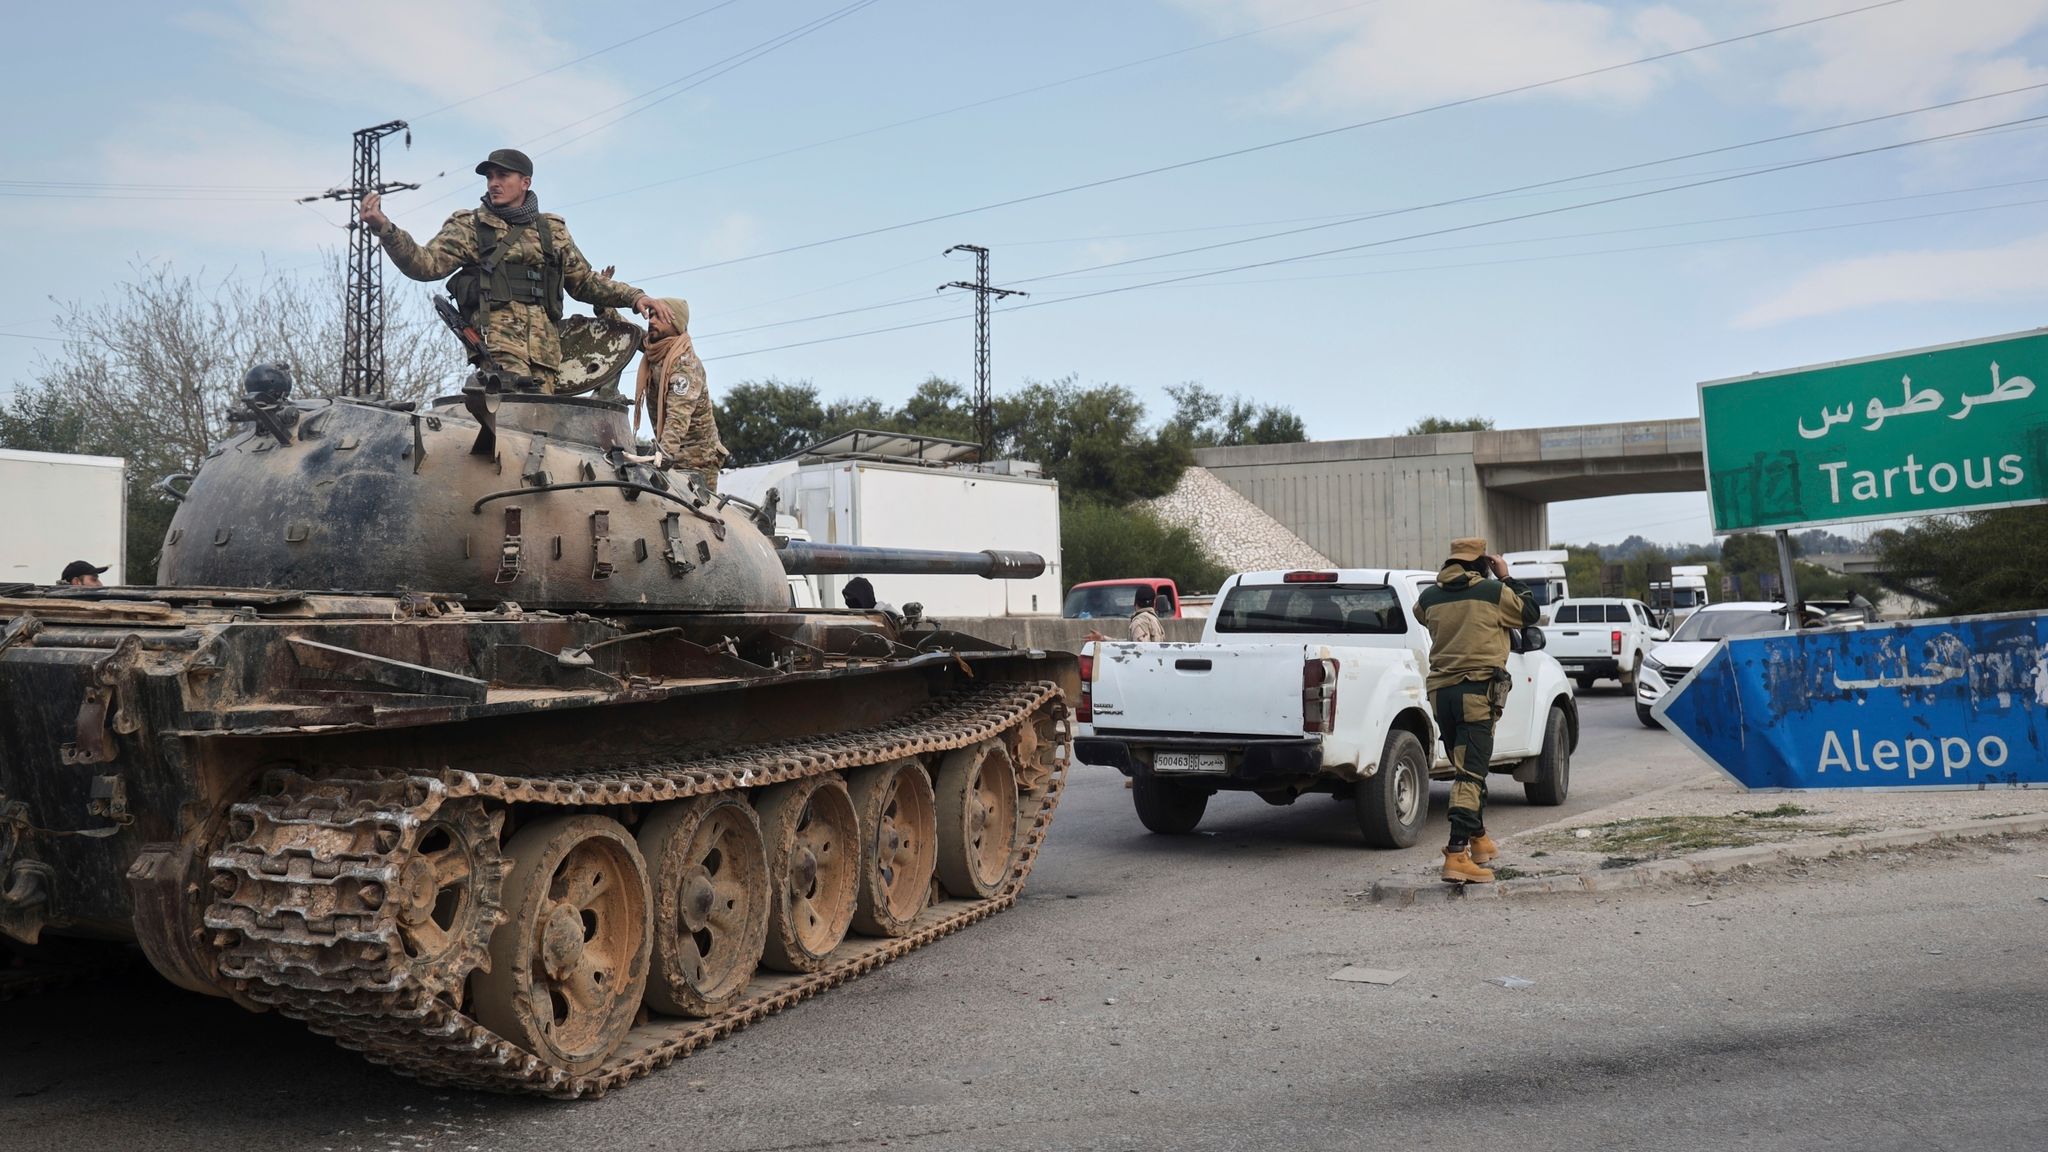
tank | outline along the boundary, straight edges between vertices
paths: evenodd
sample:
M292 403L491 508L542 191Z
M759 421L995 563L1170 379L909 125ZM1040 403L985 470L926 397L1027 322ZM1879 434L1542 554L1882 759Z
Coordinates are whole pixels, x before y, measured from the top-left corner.
M1001 649L915 615L791 609L790 577L809 572L959 572L963 579L1037 575L1045 561L1031 554L907 552L777 540L774 509L714 495L693 474L662 471L635 457L624 405L603 398L506 393L475 379L464 393L422 407L256 393L196 474L163 483L179 500L153 588L0 588L0 888L1 998L71 973L62 948L79 940L128 941L172 984L291 1017L394 1070L436 1084L568 1098L598 1095L1014 903L1040 849L1070 761L1066 702L1080 687L1073 656Z

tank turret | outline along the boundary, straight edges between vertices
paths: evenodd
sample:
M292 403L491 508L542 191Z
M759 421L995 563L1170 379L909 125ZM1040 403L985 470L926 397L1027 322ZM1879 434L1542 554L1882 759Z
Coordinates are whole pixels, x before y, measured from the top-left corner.
M1031 553L912 551L774 540L773 510L709 493L690 474L661 471L636 458L624 403L591 398L515 393L443 397L422 409L353 400L291 400L278 391L250 391L242 417L249 426L214 449L187 488L168 481L166 490L180 499L158 567L159 585L447 593L474 603L506 602L563 610L770 611L788 607L788 573L961 573L993 578L1027 578L1043 571L1045 560Z

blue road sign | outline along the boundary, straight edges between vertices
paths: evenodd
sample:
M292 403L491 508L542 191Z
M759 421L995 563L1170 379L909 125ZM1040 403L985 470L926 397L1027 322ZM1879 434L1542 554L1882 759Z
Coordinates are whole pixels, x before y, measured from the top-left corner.
M2048 613L2018 613L1767 634L1725 640L1654 707L1657 717L1700 755L1750 790L2032 787L2048 783Z

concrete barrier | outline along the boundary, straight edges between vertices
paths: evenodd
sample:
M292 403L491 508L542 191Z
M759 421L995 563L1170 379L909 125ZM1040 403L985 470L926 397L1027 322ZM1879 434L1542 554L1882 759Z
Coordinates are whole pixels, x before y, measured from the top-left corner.
M1112 639L1125 639L1129 636L1126 622L1120 619L1067 619L1055 617L1014 617L966 618L942 617L940 622L947 628L1012 647L1077 652L1090 631L1098 630ZM1170 619L1161 621L1168 641L1191 642L1199 640L1204 622L1200 619Z

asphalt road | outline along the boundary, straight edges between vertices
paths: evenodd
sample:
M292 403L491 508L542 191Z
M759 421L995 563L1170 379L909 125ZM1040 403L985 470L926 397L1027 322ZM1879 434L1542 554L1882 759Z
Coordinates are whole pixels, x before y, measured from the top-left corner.
M204 1149L510 1149L1069 1148L1728 1149L1732 1148L1999 1149L2043 1146L2040 1084L2048 1080L2048 973L2042 958L2048 848L2039 843L1870 860L1728 887L1500 904L1385 910L1350 898L1382 873L1428 868L1441 830L1441 788L1429 842L1407 853L1362 850L1345 806L1315 797L1288 809L1226 796L1195 837L1168 840L1143 833L1114 772L1079 767L1027 896L1014 910L778 1017L601 1101L569 1105L428 1090L381 1072L286 1022L170 990L141 975L0 1005L0 1148L141 1152ZM1627 699L1611 691L1589 700L1569 811L1672 783L1700 769L1665 737L1638 727ZM1492 823L1511 831L1561 814L1525 806L1513 786L1498 791ZM1328 981L1345 963L1408 971L1390 988ZM1512 992L1485 981L1512 974L1535 982Z

